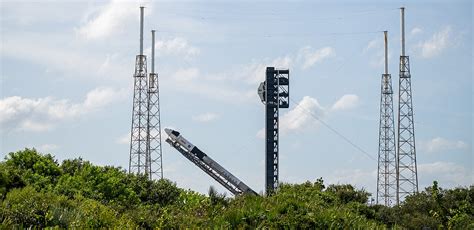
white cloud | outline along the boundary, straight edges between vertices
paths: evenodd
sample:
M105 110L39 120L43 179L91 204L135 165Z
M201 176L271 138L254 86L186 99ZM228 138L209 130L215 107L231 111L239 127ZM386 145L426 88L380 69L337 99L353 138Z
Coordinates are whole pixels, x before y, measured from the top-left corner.
M309 96L305 96L294 108L285 114L281 117L280 126L280 130L282 134L295 130L299 130L309 126L310 124L314 124L318 123L313 116L315 116L321 119L325 117L327 111L319 103L316 99Z
M459 150L465 150L469 148L468 144L460 140L449 140L444 138L438 137L437 137L427 141L420 141L420 150L421 150L428 153L433 153L446 151Z
M342 96L339 100L330 107L331 109L326 108L320 105L317 99L313 98L309 96L305 96L293 109L281 116L280 121L280 134L284 135L292 132L296 132L304 130L310 127L317 127L320 119L325 119L333 113L330 112L337 112L346 110L354 108L359 104L359 96L352 94L347 94ZM264 129L258 131L256 136L259 138L264 138L265 134Z
M250 64L242 68L245 70L241 71L241 67L236 75L238 79L242 79L246 82L254 85L259 83L265 80L265 73L267 67L274 67L277 69L291 69L295 65L301 66L301 68L305 69L310 67L322 61L335 56L335 49L331 47L324 47L320 49L314 50L311 46L307 46L302 48L296 53L283 56L272 59L267 58L263 60L255 60Z
M333 105L331 109L335 111L342 110L346 110L356 108L359 103L359 98L357 95L351 94L348 94L344 95Z
M291 64L292 60L289 56L260 62L255 62L245 67L240 67L238 71L233 71L217 73L211 73L203 72L199 69L195 67L179 68L163 75L171 76L168 78L164 78L162 84L168 85L168 89L198 96L210 98L217 101L228 103L259 103L258 96L256 92L256 84L264 80L265 74L265 68L270 65L280 68L288 68Z
M314 65L315 64L320 62L331 57L332 57L336 56L335 49L331 47L324 47L320 49L316 50L312 51L314 50L309 46L306 46L300 50L298 55L298 59L302 59L303 63L302 64L302 69L306 69Z
M452 162L445 162L439 161L439 162L419 164L417 167L418 171L419 178L423 178L425 182L425 186L431 185L432 181L437 180L440 184L440 186L445 187L465 186L469 185L474 184L474 177L472 169L468 169L462 166Z
M370 41L369 42L365 48L364 47L363 53L365 53L373 49L379 49L381 48L383 44L382 43L382 38L377 37Z
M130 63L130 60L116 54L112 54L104 56L103 53L94 53L94 49L87 48L86 46L74 44L68 42L68 45L57 45L63 44L65 40L70 38L59 35L52 36L48 35L42 36L38 34L19 34L14 36L15 39L4 39L0 48L0 53L7 57L30 62L42 66L47 69L49 75L55 74L59 77L55 79L66 77L74 77L78 76L86 78L93 78L97 80L107 79L108 82L112 81L123 82L125 76L131 76L130 67L123 63ZM33 40L36 42L29 42Z
M2 130L15 130L38 131L43 131L51 129L58 121L73 119L94 111L123 98L125 94L125 90L116 90L108 88L98 88L88 92L83 103L72 103L68 100L62 99L58 100L51 97L33 99L29 98L24 98L17 96L7 97L0 100L0 124Z
M136 1L129 2L117 0L112 0L105 6L104 6L94 18L88 20L84 25L77 29L78 34L87 39L97 39L106 38L112 35L117 32L122 30L127 21L131 21L131 19L136 18L138 19L139 12L138 5Z
M369 65L374 68L378 68L383 67L385 55L384 54L384 45L383 36L377 36L367 44L367 46L362 50L362 54L367 55L368 55L369 59ZM389 63L392 57L392 52L390 48L390 41L388 41L389 43L388 55Z
M272 59L254 60L248 65L238 68L239 70L222 73L201 73L199 69L194 67L188 68L181 68L170 74L172 82L175 86L170 88L188 93L198 94L201 96L208 96L223 101L234 102L247 102L251 101L258 103L258 96L255 91L256 85L265 80L265 71L268 66L272 66L278 69L290 69L295 63L299 65L303 61L313 64L324 59L334 55L334 49L330 47L325 47L313 52L309 46L300 50L297 55L288 55L279 57ZM247 84L242 85L242 81ZM294 56L298 56L295 60Z
M422 29L418 27L414 27L410 32L410 35L413 36L414 36L423 32L423 31Z
M429 40L419 43L418 46L421 50L421 56L425 58L429 58L434 57L442 53L442 51L449 47L453 45L452 36L452 30L450 26L446 26L440 31L434 34Z
M284 135L290 132L295 132L303 130L312 126L314 127L319 123L315 117L320 119L324 119L327 113L325 108L320 105L317 99L313 98L309 96L305 96L294 108L285 114L280 118L280 134ZM265 136L264 129L262 129L257 132L257 137L262 138Z
M277 69L288 69L292 66L293 62L293 58L289 56L285 56L283 57L279 57L272 60L267 60L255 61L249 65L245 67L243 72L239 72L239 76L244 79L247 83L252 84L257 84L265 80L266 67L274 67Z
M192 118L194 121L203 122L203 123L212 121L220 117L219 116L219 115L215 113L208 112L198 115L192 117Z
M200 49L196 47L190 45L186 39L179 37L175 37L175 38L167 40L159 40L155 42L155 51L156 55L160 56L163 55L184 55L184 57L189 58L197 55L200 53ZM146 50L148 51L147 52L151 53L151 49L150 48Z

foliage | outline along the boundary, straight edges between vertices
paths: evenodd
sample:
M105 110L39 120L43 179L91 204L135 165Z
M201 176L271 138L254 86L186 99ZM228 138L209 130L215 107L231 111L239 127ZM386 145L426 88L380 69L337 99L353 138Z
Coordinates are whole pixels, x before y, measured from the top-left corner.
M465 229L474 229L474 186L467 188L441 189L436 182L426 190L408 197L399 206L391 207L366 204L370 194L364 190L360 190L348 184L325 186L322 178L300 184L281 184L277 192L270 196L243 195L231 198L219 193L211 186L207 195L178 188L175 183L165 179L154 181L142 175L127 174L124 169L108 166L97 166L80 158L67 160L59 164L53 156L40 154L34 149L26 149L13 153L9 153L0 165L0 222L2 228L43 228L47 227L89 229L103 228L152 229L186 228L193 229L197 228L250 229L258 228L273 229L367 229L399 228L420 229L426 228Z
M349 184L344 184L346 185L331 185L325 190L333 194L338 198L339 202L341 202L345 204L352 202L365 203L367 202L370 195L369 193L363 190L356 190L353 186Z
M409 196L398 206L392 208L381 206L375 206L371 207L375 210L375 220L385 223L389 226L400 226L405 228L420 229L474 229L474 186L471 185L469 188L456 188L448 190L443 189L438 186L438 182L434 181L432 186L428 187L423 191Z

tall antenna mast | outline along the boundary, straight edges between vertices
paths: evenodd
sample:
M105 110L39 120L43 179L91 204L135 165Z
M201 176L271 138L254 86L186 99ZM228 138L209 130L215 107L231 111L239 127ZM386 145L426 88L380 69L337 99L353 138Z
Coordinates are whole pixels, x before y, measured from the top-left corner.
M384 74L388 74L388 31L384 31Z
M151 73L149 74L148 93L148 98L147 105L148 109L147 136L147 152L149 163L149 167L150 169L149 176L151 180L154 177L156 179L163 179L162 156L161 126L160 121L159 82L158 76L155 72L154 63L155 65L155 30L151 30L152 36L151 61Z
M144 8L142 5L140 8L140 55L143 55L143 37L144 21Z
M404 7L401 7L401 52L399 70L399 95L398 116L397 167L397 205L407 196L418 192L418 182L416 156L415 139L414 116L412 100L412 94L409 58L405 53L405 18Z
M151 73L155 73L154 69L155 63L155 32L156 32L155 30L151 30L152 35L152 39L151 56Z
M129 173L146 174L150 174L149 159L147 155L147 111L148 113L147 104L147 74L146 57L143 53L143 31L144 11L144 7L140 7L140 48L139 55L136 56L134 79L134 92L133 101L132 118L131 135L130 150Z
M404 7L402 7L400 8L401 12L401 16L400 20L401 24L401 56L405 56L405 22L404 17L405 19Z
M384 49L385 53L384 68L384 74L382 74L381 89L380 114L379 133L378 169L377 184L377 193L376 200L377 204L383 204L387 206L395 205L397 193L397 170L396 166L395 131L393 105L393 95L391 75L388 72L388 44L387 31L384 31Z

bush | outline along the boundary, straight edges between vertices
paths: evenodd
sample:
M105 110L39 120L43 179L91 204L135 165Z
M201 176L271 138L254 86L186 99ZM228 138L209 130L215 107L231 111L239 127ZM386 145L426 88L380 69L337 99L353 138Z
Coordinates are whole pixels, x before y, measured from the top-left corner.
M251 229L259 228L278 229L369 229L399 228L418 229L427 228L474 229L474 186L447 190L440 188L436 182L424 191L407 197L399 206L389 207L378 205L370 206L366 203L370 194L351 185L333 185L325 186L321 177L314 182L308 182L300 184L290 184L282 183L277 191L270 196L242 195L232 198L228 198L211 187L207 196L192 191L178 188L176 184L166 179L156 181L142 175L127 174L124 169L108 166L96 166L82 159L64 160L60 166L51 155L42 155L35 150L26 149L8 155L0 165L0 195L2 199L0 214L1 228L43 228L50 227L88 229L104 228L149 229L194 228Z
M44 193L36 191L32 186L26 186L28 187L14 189L9 192L2 204L2 213L3 223L10 225L20 225L24 227L43 227L48 226L55 221L54 218L54 211L58 209L62 204L67 202L67 198L63 196L59 196L49 193Z

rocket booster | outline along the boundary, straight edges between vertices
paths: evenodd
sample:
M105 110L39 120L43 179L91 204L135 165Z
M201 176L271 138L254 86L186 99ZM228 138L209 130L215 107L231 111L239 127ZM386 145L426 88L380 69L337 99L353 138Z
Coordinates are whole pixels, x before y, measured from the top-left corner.
M232 174L225 169L219 164L186 139L177 131L169 128L165 128L165 131L170 139L174 142L179 144L182 147L205 163L214 170L216 171L237 187L241 189L242 191L247 192L256 193L245 184Z

